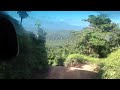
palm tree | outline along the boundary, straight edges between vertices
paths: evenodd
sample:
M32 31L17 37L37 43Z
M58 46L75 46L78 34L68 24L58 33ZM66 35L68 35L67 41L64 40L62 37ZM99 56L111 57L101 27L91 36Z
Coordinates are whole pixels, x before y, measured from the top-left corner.
M40 22L40 20L37 20L35 24L38 28L39 29L41 25Z
M21 24L22 24L23 19L28 17L29 16L27 12L30 12L28 11L17 11L17 14L19 14L19 16L21 19L20 25Z

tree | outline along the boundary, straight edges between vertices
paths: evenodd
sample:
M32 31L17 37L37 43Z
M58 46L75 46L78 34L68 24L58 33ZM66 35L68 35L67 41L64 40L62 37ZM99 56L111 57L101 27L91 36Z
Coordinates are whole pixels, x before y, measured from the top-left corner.
M37 21L36 21L35 25L36 25L38 29L39 29L41 25L39 20Z
M22 24L23 19L28 17L29 16L27 12L30 12L28 11L17 11L17 14L19 14L19 16L21 19L20 24Z
M88 18L89 19L85 19L82 21L86 21L90 23L90 26L97 28L98 28L104 31L108 31L116 27L116 24L115 23L111 23L111 21L107 16L100 14L102 15L96 15L98 16L93 15L89 15Z
M120 31L117 24L116 23L112 23L111 19L106 16L101 14L102 15L96 15L98 16L92 15L90 15L89 14L88 19L84 19L84 21L86 21L90 23L90 26L95 27L91 29L87 28L84 28L82 34L78 37L79 41L76 43L77 49L78 47L81 53L82 51L82 54L91 55L89 54L96 53L94 54L99 55L100 59L102 56L102 58L107 56L107 53L108 55L111 51L112 53L112 48L114 48L120 46L120 38L119 40Z
M37 20L35 24L37 26L38 30L37 35L38 33L38 39L43 40L41 41L45 41L47 33L39 26L41 26L40 21L41 20Z

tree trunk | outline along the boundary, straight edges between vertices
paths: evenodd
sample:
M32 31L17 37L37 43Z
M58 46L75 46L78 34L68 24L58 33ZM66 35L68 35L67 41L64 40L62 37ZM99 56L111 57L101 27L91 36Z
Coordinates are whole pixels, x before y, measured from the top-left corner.
M21 16L21 20L20 24L22 24L22 22L23 18Z

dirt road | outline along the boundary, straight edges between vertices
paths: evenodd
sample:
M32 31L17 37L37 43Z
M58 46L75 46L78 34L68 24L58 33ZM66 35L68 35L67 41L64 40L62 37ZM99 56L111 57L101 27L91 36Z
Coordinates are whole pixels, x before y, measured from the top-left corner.
M95 79L97 74L97 71L95 69L98 67L96 65L86 64L81 64L75 67L69 67L69 68L62 66L56 66L51 68L48 73L46 79Z

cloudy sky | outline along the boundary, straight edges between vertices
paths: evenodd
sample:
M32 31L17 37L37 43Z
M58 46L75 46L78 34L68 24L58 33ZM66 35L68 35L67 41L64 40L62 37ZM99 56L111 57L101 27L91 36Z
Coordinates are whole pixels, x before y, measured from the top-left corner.
M85 19L89 18L88 17L88 15L97 15L101 13L104 14L106 14L113 22L120 23L120 11L32 11L28 13L29 15L29 17L23 20L23 25L25 29L26 27L26 30L35 30L36 28L35 24L38 20L39 22L40 20L41 26L44 30L80 30L80 29L89 25L89 23L82 21L80 20ZM8 15L9 14L16 19L20 21L19 15L18 15L16 11L7 11Z

